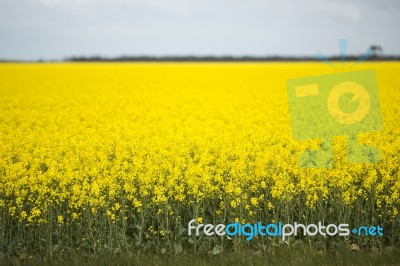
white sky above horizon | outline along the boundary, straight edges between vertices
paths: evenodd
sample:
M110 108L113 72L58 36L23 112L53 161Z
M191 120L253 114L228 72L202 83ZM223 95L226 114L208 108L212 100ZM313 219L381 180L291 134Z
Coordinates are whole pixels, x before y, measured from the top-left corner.
M157 56L170 55L236 55L269 56L273 55L292 56L313 56L319 51L327 55L339 55L338 39L345 38L349 40L348 54L361 54L373 44L382 45L385 54L400 55L400 37L398 27L400 23L400 0L394 0L216 0L0 0L0 59L35 60L41 58L46 60L61 59L70 56L90 56L153 55Z

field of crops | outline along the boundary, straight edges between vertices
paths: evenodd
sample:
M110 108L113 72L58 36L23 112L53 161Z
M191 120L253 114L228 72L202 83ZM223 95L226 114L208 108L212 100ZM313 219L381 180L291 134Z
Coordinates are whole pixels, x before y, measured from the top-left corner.
M66 252L81 250L91 253L106 251L117 253L129 250L145 250L160 253L218 253L243 247L261 251L282 243L276 238L258 237L249 242L240 237L188 237L187 224L192 219L213 224L234 222L253 223L260 221L347 223L354 225L382 225L385 231L383 237L305 237L290 238L283 245L304 243L317 249L354 244L366 249L400 245L400 181L399 177L400 143L398 130L400 110L400 63L370 63L359 64L354 70L376 69L383 126L382 131L360 134L359 141L379 148L383 161L373 164L349 164L346 159L346 136L338 136L334 141L334 163L331 169L305 169L298 166L298 155L306 149L319 147L319 140L297 142L292 137L285 82L290 78L334 73L338 71L320 63L222 63L174 64L170 63L122 64L0 64L0 256L46 253L61 256Z

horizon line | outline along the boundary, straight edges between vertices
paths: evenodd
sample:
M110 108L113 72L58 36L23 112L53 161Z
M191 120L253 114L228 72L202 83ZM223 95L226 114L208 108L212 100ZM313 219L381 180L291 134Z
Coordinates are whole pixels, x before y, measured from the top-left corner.
M80 56L68 56L61 59L46 59L42 58L34 59L10 59L0 58L0 62L13 63L35 62L35 63L58 62L159 62L217 62L239 62L248 61L252 62L273 61L321 61L315 56L284 56L280 55L266 56L238 55L160 55L132 55L110 56L93 55L89 56L82 55ZM400 55L388 55L374 54L368 61L400 61ZM326 56L326 58L333 61L341 61L342 59L341 55ZM346 61L354 61L358 59L360 55L346 55Z

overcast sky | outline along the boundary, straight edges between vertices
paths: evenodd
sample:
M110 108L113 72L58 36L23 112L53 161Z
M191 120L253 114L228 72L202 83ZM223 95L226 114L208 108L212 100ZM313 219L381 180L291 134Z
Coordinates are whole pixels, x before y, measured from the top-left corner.
M394 0L0 0L0 59L61 59L67 56L92 55L114 56L125 55L297 55L315 55L318 50L328 55L339 54L337 40L342 37L349 40L348 53L361 54L372 44L380 44L386 54L400 54L400 0Z

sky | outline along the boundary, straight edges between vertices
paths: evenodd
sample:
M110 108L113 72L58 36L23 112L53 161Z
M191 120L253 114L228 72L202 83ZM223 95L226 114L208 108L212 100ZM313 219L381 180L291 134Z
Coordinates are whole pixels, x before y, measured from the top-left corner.
M339 54L338 39L343 38L348 39L348 54L361 54L373 44L382 46L384 54L400 55L400 0L394 0L0 0L0 59L35 60L39 59L56 60L71 56L96 56L146 55L157 56L192 55L274 56L313 56L319 51L327 55Z

